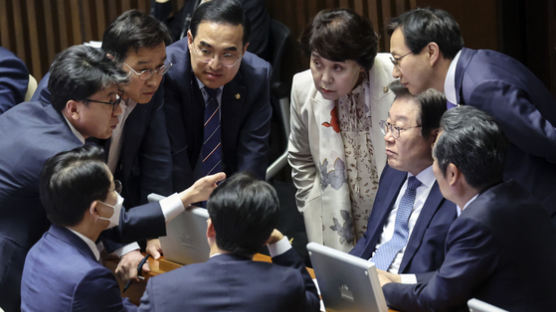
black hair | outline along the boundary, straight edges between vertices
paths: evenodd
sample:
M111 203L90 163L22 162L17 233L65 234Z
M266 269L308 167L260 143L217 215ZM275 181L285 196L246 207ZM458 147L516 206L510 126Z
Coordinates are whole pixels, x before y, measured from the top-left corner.
M234 0L220 0L216 1L208 1L201 4L197 7L193 14L190 25L190 30L194 39L196 35L200 22L210 22L222 24L241 25L243 28L243 45L248 43L250 32L250 24L242 8L240 3Z
M41 172L39 186L41 202L51 223L61 226L70 226L78 224L83 218L84 214L89 208L92 202L96 200L105 200L110 188L111 182L108 169L104 162L104 151L98 147L91 145L85 145L74 149L57 154L46 161Z
M157 20L153 17L136 10L128 10L115 19L108 27L105 31L103 36L102 47L105 52L111 54L116 62L120 63L124 61L128 53L132 48L135 52L142 48L152 48L156 47L162 43L168 45L173 41L165 25Z
M440 120L443 114L446 110L446 98L444 94L432 88L426 90L416 95L412 95L408 89L404 86L403 86L399 80L395 80L389 85L389 89L395 94L395 99L404 98L412 99L420 106L420 114L418 122L421 126L421 133L424 138L428 138L434 130L438 129L440 125Z
M444 175L449 164L454 164L462 173L470 186L480 191L502 181L507 142L499 126L491 116L484 112L471 106L466 105L450 109L443 114L441 121L441 132L432 151L437 162Z
M211 195L207 203L207 209L216 233L216 243L219 248L238 255L249 257L260 249L268 238L272 231L278 225L279 213L279 202L277 194L273 187L265 181L258 180L246 173L237 173L218 186Z
M322 10L315 16L310 26L306 28L301 38L301 43L308 56L314 51L318 53L321 57L334 61L341 62L348 60L354 60L367 71L372 68L377 51L378 45L378 38L370 21L349 9L333 9L329 10Z
M459 25L449 13L443 10L427 8L419 8L406 12L393 19L388 26L388 32L390 36L396 29L400 27L405 39L405 43L412 53L417 54L430 42L435 42L445 58L453 59L458 51L462 49L464 42L460 32Z
M124 83L128 81L127 74L116 66L105 54L102 50L93 47L82 45L75 45L59 53L50 68L51 74L48 83L48 88L51 94L51 98L52 104L56 110L60 112L65 108L67 101L72 100L81 101L87 99L92 95L113 84Z

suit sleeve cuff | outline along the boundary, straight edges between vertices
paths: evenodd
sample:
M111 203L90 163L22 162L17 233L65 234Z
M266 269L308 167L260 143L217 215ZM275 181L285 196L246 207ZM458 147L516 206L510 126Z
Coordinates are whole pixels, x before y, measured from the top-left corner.
M285 235L282 239L277 242L276 243L267 245L267 247L269 251L271 257L274 257L282 255L290 249L291 249L291 245L288 239Z
M166 223L167 223L176 217L185 210L185 208L180 198L178 193L175 193L159 201Z
M404 284L416 284L417 282L417 278L415 274L400 274L401 283Z
M139 250L140 248L140 247L137 242L134 242L119 248L112 252L112 254L114 254L119 257L121 257L130 252L135 250Z

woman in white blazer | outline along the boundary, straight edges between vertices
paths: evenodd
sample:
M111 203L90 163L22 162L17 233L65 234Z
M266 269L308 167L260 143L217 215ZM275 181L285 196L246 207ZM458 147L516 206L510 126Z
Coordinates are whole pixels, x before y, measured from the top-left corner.
M291 98L291 131L288 148L288 160L292 168L292 178L297 189L296 196L297 205L304 218L308 239L340 250L349 251L365 230L378 186L378 180L386 161L384 140L379 125L379 120L386 120L388 111L393 100L393 94L386 88L392 80L392 64L387 53L377 53L377 37L369 21L348 9L333 9L319 12L301 39L310 57L310 69L296 74L293 79Z

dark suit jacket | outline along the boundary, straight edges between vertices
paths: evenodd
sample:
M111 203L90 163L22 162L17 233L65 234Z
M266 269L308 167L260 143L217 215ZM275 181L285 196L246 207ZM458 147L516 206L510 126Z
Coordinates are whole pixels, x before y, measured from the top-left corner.
M172 192L171 168L172 168L170 151L168 138L166 134L165 119L162 107L162 100L155 97L148 104L137 104L125 122L121 140L122 144L118 164L114 173L114 177L122 182L122 195L125 199L126 207L133 207L147 202L147 195L153 193L168 195ZM46 103L50 103L50 92L48 88L48 80L51 73L47 73L40 82L32 99ZM107 158L111 140L94 140L95 143L105 148Z
M267 166L268 139L270 130L271 111L269 86L270 72L270 65L265 61L248 52L244 56L239 70L234 79L224 86L222 97L221 139L223 151L223 168L228 176L239 171L249 171L260 179L264 179ZM194 170L199 157L203 141L204 101L191 67L186 38L171 44L167 49L167 57L174 65L166 75L164 85L158 92L164 92L164 107L173 160L173 186L176 191L189 187L195 181Z
M468 299L474 297L510 311L552 311L556 305L555 287L556 273L553 266L556 262L556 234L546 214L540 205L534 203L525 190L515 182L511 181L493 186L482 193L473 201L451 225L445 244L446 254L445 261L436 273L426 282L415 284L406 284L390 283L383 287L388 306L404 311L453 311L459 308L465 310L465 304Z
M0 306L8 311L16 310L19 306L19 291L24 259L28 250L48 228L49 223L39 198L39 178L44 162L49 158L62 151L67 151L82 145L71 131L63 117L49 104L38 102L26 102L16 106L0 116L0 133L11 134L3 136L0 142L0 287ZM127 213L123 212L120 218L120 227L103 232L103 241L110 252L116 248L114 241L126 243L147 237L155 237L165 235L165 220L159 205L148 204Z
M285 253L272 259L273 263L255 262L250 259L228 254L224 254L212 257L207 262L188 265L174 271L151 278L148 283L138 311L237 311L247 312L263 311L267 312L278 311L319 311L319 300L316 288L301 259L292 248Z
M11 52L3 47L0 47L0 114L17 104L24 101L24 98L27 90L29 79L29 73L27 68L24 63Z
M26 257L22 279L21 294L21 306L23 311L136 311L137 307L126 299L122 300L116 279L110 271L95 259L94 255L85 242L69 230L65 228L52 225L39 241L33 246Z
M492 115L500 125L511 144L507 156L504 180L515 179L542 204L551 216L556 227L556 193L555 189L556 181L556 102L542 82L537 78L522 64L506 55L490 50L474 50L463 48L456 69L456 91L459 103L474 106Z
M423 207L408 241L398 273L425 273L438 269L444 260L444 242L451 223L456 217L456 205L442 197L436 181ZM365 259L369 259L374 251L376 246L380 239L385 224L398 196L400 189L407 177L407 173L392 168L386 165L380 178L378 190L369 219L366 233L360 239L350 253ZM420 280L420 274L416 275Z

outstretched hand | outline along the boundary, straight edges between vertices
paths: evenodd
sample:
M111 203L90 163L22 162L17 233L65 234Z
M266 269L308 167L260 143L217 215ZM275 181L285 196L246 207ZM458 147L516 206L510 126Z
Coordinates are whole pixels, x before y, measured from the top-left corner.
M220 172L215 174L206 176L197 180L193 185L180 193L180 197L185 206L188 206L189 204L204 201L208 199L213 190L217 187L217 183L225 179L227 174Z

